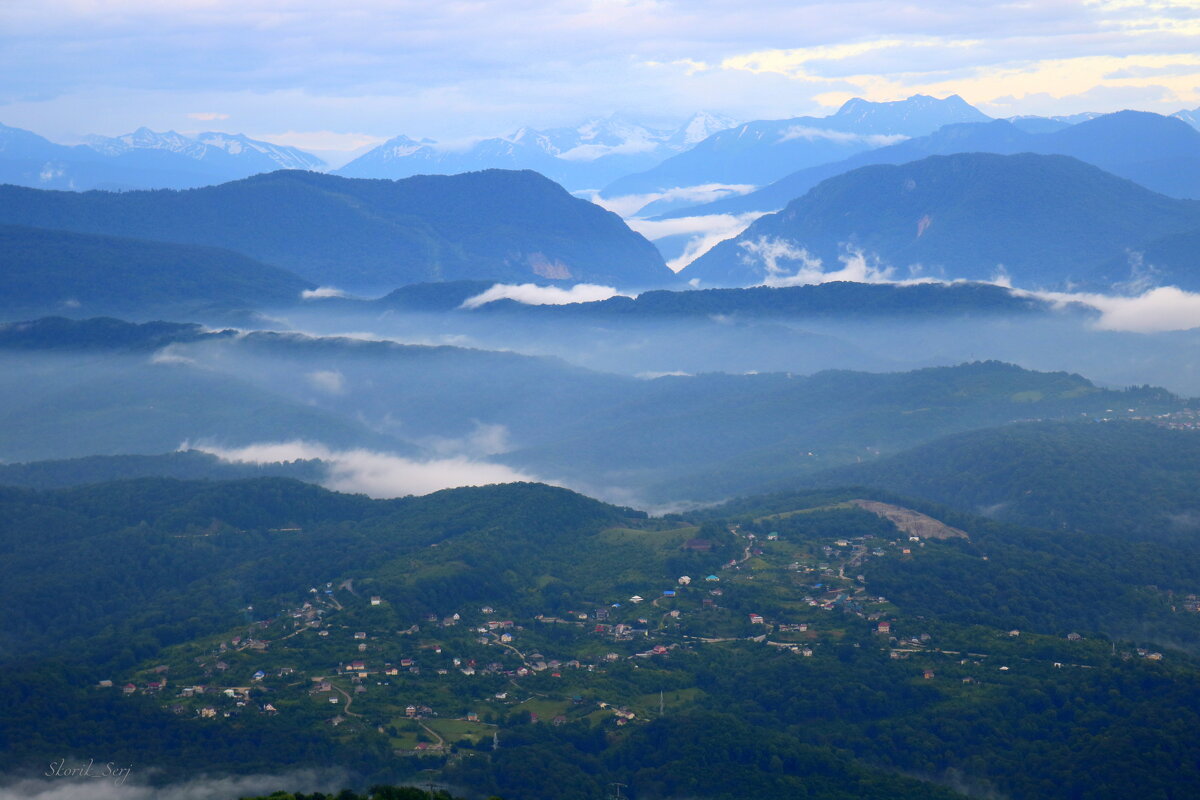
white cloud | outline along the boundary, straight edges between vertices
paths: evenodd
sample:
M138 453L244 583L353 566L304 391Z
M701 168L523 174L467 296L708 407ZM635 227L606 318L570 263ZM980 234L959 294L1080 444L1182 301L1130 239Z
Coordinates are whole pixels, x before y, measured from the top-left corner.
M1200 328L1200 293L1189 292L1173 286L1152 288L1135 296L1121 296L1093 293L1031 292L1016 290L1018 294L1048 300L1062 306L1073 303L1083 304L1101 312L1094 327L1103 330L1145 333L1155 333Z
M683 269L720 242L737 236L767 212L749 212L736 215L723 214L715 215L703 215L664 220L654 220L632 219L627 221L629 227L652 241L682 234L692 234L681 255L668 261L667 266L677 272Z
M226 120L230 118L231 115L217 112L192 112L187 114L188 118L201 121L213 121Z
M623 217L628 221L650 204L663 200L670 201L681 201L694 204L707 203L729 196L746 194L758 187L750 184L732 184L710 183L683 187L677 187L661 192L627 195L608 198L603 197L597 192L587 192L579 193L598 205Z
M473 458L492 456L504 453L511 449L510 433L507 427L501 424L487 424L475 421L473 430L465 436L456 438L440 437L430 437L417 442L424 448L441 457L454 456L463 456Z
M186 356L179 352L180 348L175 343L164 347L154 353L150 360L152 364L166 365L195 366L199 363L194 359Z
M344 376L339 370L318 370L306 374L304 378L315 388L328 394L341 395L346 391L346 384Z
M762 285L776 287L818 284L836 281L847 281L867 283L882 283L893 282L894 267L882 265L874 256L869 257L859 250L848 249L839 256L842 268L826 272L821 259L813 255L806 249L784 239L762 236L738 244L744 250L743 261L748 264L760 264L766 275Z
M228 777L201 777L185 782L156 786L134 784L142 772L135 763L131 771L132 780L120 784L112 777L64 777L41 780L21 780L0 786L0 800L226 800L233 797L262 795L282 789L295 792L336 791L348 784L350 778L341 772L319 774L313 771L301 771L287 774ZM67 761L67 767L87 766L88 758ZM94 763L93 772L104 772L105 764ZM130 766L114 764L112 770Z
M328 472L322 485L337 491L361 493L377 498L389 498L410 495L422 495L448 488L541 480L536 477L504 465L479 461L463 456L425 460L415 460L387 453L362 449L335 450L319 443L296 440L286 442L264 443L234 448L226 448L208 445L190 445L192 449L210 453L228 462L260 464L319 459L327 465Z
M528 305L562 305L566 304L602 301L617 296L628 296L611 287L589 284L577 284L568 288L564 288L531 284L496 284L487 290L462 302L460 309L474 309L498 300L509 299Z
M906 140L909 137L902 135L869 135L846 132L808 126L795 125L789 127L782 132L779 139L780 142L798 139L804 139L810 141L821 139L842 143L866 143L873 147L882 147Z
M331 286L321 286L314 290L303 290L300 298L306 300L311 299L335 298L347 296L344 291Z

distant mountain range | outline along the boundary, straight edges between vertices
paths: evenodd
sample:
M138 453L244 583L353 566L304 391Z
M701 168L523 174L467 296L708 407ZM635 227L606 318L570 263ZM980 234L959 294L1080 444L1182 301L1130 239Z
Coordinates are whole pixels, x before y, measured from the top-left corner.
M841 268L840 258L851 250L879 260L879 269L893 267L895 279L915 275L986 281L1004 272L1021 288L1085 286L1111 290L1114 283L1139 279L1130 266L1131 253L1158 240L1200 229L1200 202L1169 198L1069 157L1025 154L1007 156L981 153L963 153L949 156L933 156L907 164L863 167L824 181L779 212L760 218L738 237L722 242L683 271L682 277L701 280L703 285L742 286L770 281L784 282L802 268L812 270L811 259L820 259L826 272ZM1176 263L1154 263L1157 279L1187 288L1200 288L1200 272L1179 242L1163 249L1180 257Z
M1088 119L1072 123L1052 118L1028 118L948 125L930 134L797 171L749 194L724 198L701 205L664 211L661 218L777 210L828 178L871 164L902 164L932 155L977 152L1012 154L1024 152L1072 156L1171 197L1200 198L1200 130L1185 124L1181 113L1172 118L1146 112L1124 111L1105 115L1086 115Z
M598 188L625 174L645 169L672 155L686 150L715 133L735 125L733 119L702 111L677 128L663 128L644 125L616 116L588 121L580 126L541 130L522 128L508 136L483 139L464 146L439 143L429 139L415 140L403 135L393 138L335 171L339 176L368 178L403 178L418 174L450 174L491 168L533 169L573 190Z
M0 125L0 182L32 187L81 191L93 189L121 190L159 188L190 188L224 182L279 169L322 169L326 165L321 159L298 149L255 140L245 136L210 132L188 136L171 131L158 133L143 127L132 133L117 137L91 136L84 145L68 146L56 144L32 132Z
M312 283L373 293L420 281L466 279L506 281L591 282L639 289L675 284L676 279L655 248L614 214L571 194L535 172L494 170L453 176L420 176L397 181L359 180L290 169L225 184L179 192L52 192L12 186L0 186L0 223L222 248L290 271Z
M688 150L646 171L621 178L602 189L604 197L652 193L707 184L760 185L770 183L793 171L837 160L909 137L926 135L947 124L984 121L991 119L955 95L942 99L917 94L903 101L878 103L854 98L828 117L798 117L784 120L754 121L714 134Z

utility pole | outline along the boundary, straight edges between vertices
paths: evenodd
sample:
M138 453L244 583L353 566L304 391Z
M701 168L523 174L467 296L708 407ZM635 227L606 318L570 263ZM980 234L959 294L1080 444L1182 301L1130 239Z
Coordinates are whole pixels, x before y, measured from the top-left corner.
M661 717L664 711L664 701L663 690L660 689L660 704L659 711Z
M614 796L615 800L623 800L621 792L622 788L627 788L627 785L622 783L615 782L608 785L615 787L615 791Z

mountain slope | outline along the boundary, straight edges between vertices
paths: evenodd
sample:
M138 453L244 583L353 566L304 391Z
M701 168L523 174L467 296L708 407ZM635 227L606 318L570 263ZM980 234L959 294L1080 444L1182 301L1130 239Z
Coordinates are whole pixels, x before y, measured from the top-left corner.
M1192 430L1170 430L1143 422L1031 422L964 433L942 438L879 461L833 470L812 482L821 486L866 485L906 495L925 497L972 513L984 513L999 520L1051 529L1161 538L1189 534L1195 527L1200 494L1200 438Z
M796 170L838 160L855 153L888 144L902 138L927 134L947 124L988 120L986 116L955 95L941 100L919 94L902 101L875 103L855 98L847 102L833 115L821 118L811 117L752 122L712 135L691 149L669 159L650 170L625 177L603 188L604 197L660 192L671 188L715 184L768 184Z
M924 275L987 280L1003 269L1022 288L1065 286L1070 282L1095 284L1099 266L1147 242L1200 227L1200 203L1168 198L1070 158L1025 154L1009 156L971 153L932 157L900 166L871 166L829 179L777 213L760 218L738 237L722 242L683 271L683 276L713 285L747 285L785 276L804 265L800 250L823 261L826 269L833 269L849 247L896 269L898 277L908 277L910 269ZM1183 287L1200 286L1200 274L1176 275Z
M4 255L4 268L0 275L0 313L13 320L47 313L149 315L166 316L206 308L242 308L291 304L299 300L301 292L314 285L287 271L221 248L140 240L0 224L0 250Z
M66 226L76 231L223 247L292 271L313 282L362 291L376 291L414 282L469 278L511 281L550 280L642 287L666 284L675 280L655 248L613 214L571 195L537 173L494 170L455 176L421 176L400 181L356 180L302 171L280 171L218 186L180 192L64 193L0 186L0 222L37 226Z

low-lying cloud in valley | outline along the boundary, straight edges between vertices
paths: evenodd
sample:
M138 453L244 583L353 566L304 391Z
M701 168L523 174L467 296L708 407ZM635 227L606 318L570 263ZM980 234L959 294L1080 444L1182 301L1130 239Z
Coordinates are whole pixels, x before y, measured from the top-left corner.
M667 261L667 266L677 272L683 269L722 241L735 237L766 212L749 212L741 214L713 214L662 220L636 219L626 220L629 227L653 242L670 236L691 235L681 255Z
M530 284L495 284L486 291L466 299L460 307L464 309L473 309L500 300L508 299L528 305L563 305L567 304L603 301L615 296L629 296L612 287L589 284L577 284L568 288Z
M741 242L739 246L746 252L742 259L747 263L760 262L766 274L762 286L777 287L811 285L837 281L850 281L864 283L891 283L895 271L894 267L882 265L877 258L868 256L860 250L846 249L839 258L842 265L840 269L826 272L822 259L811 254L808 250L785 239L763 236L757 239Z
M133 765L128 780L103 775L106 764L95 762L91 770L99 777L79 776L19 780L0 784L0 800L229 800L233 798L268 794L283 789L295 792L336 792L350 781L348 776L340 771L321 772L306 770L278 775L203 777L175 784L148 786L137 782L141 776L137 765ZM87 758L66 761L70 767L84 767L89 763ZM114 765L109 772L129 766Z
M683 187L678 187L656 192L608 197L603 197L597 192L583 192L578 194L629 221L649 205L660 201L685 203L689 205L697 205L712 202L726 197L746 194L758 188L752 184L733 184L710 183Z
M203 444L185 444L183 448L212 454L225 461L236 463L267 464L320 459L328 471L322 484L332 490L353 493L361 493L376 498L390 498L411 495L422 495L449 488L516 482L552 482L504 465L480 461L464 455L424 460L411 459L388 453L363 449L336 450L316 442L294 440L285 442L261 443L232 448ZM496 431L488 430L483 436L494 435Z
M1200 293L1189 292L1173 286L1154 287L1134 296L1107 295L1094 293L1030 292L1015 290L1019 293L1051 301L1059 305L1074 303L1086 305L1101 313L1094 326L1101 330L1143 333L1153 333L1188 330L1200 327Z

